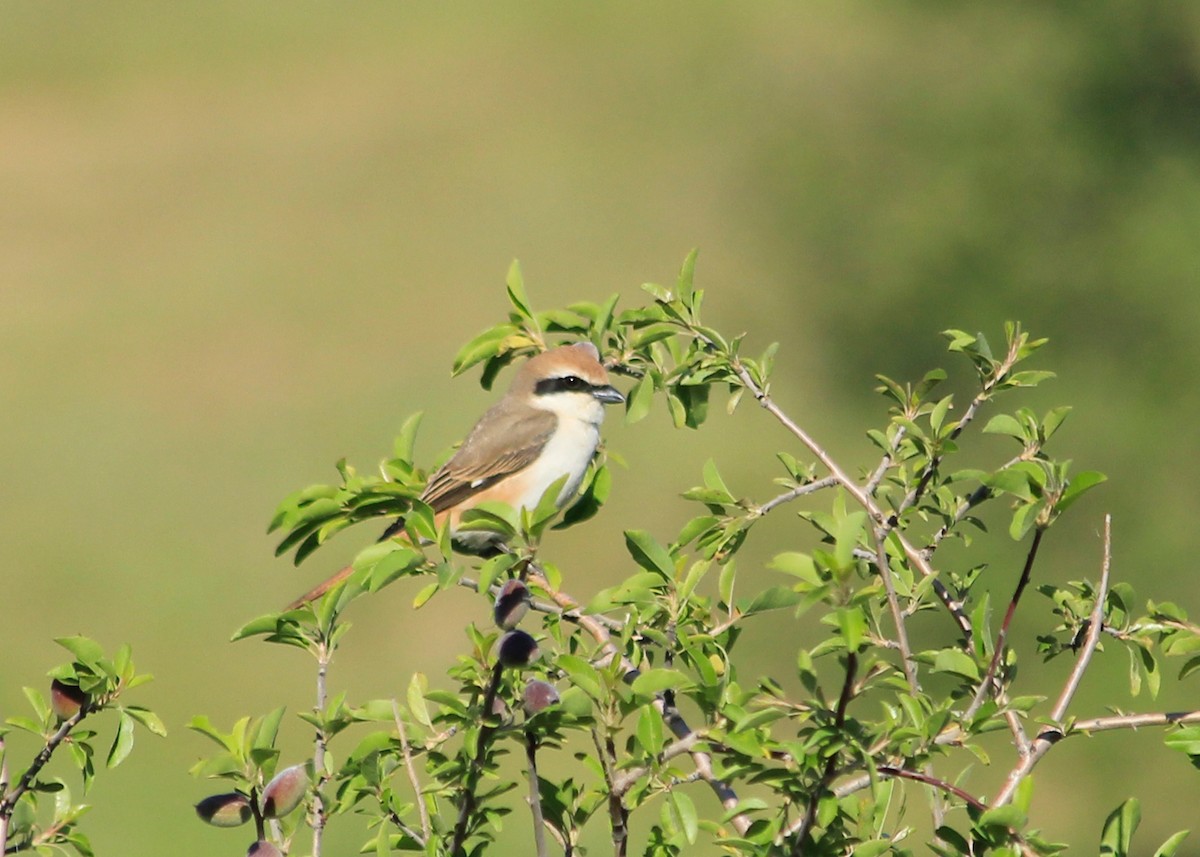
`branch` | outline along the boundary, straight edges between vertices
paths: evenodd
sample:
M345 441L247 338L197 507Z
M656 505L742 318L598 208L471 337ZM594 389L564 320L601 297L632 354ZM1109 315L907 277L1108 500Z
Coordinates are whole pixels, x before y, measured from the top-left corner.
M755 509L754 514L760 517L765 515L777 507L800 497L838 484L837 478L830 476L822 479L806 483L773 498Z
M626 675L637 674L636 668L617 648L607 627L595 615L582 613L578 604L569 596L552 588L540 569L534 564L530 564L530 579L535 581L563 611L562 615L570 619L590 634L608 658L617 659ZM697 770L726 810L733 810L739 802L735 790L714 774L710 753L692 748L691 755ZM694 732L683 717L660 696L654 701L654 706L677 739L681 739ZM739 834L744 835L750 830L750 820L746 815L740 813L733 816L730 821Z
M328 738L324 725L319 725L316 730L314 742L314 755L313 759L315 775L314 794L312 804L312 857L321 857L323 831L327 820L325 805L321 790L328 780L325 762ZM327 641L321 640L317 652L318 669L316 680L316 698L315 715L323 723L327 701L327 675L331 654Z
M29 789L37 776L56 750L65 740L70 733L92 710L92 706L84 703L76 713L61 723L56 731L47 739L45 744L32 761L15 786L6 794L0 794L0 822L4 823L0 830L6 837L8 823L18 801ZM7 771L0 778L7 780ZM4 838L0 838L0 842L4 842Z
M829 472L832 478L851 495L870 515L875 527L885 525L888 520L870 494L840 468L825 449L787 415L757 383L742 363L735 358L731 362L731 367L746 388L752 392L761 407L768 411L790 432L801 441ZM923 577L934 577L933 587L939 598L955 620L968 644L972 640L973 629L969 618L963 610L962 604L955 599L937 577L926 555L917 549L899 531L894 531L897 539L907 558Z
M414 764L405 726L402 719L397 701L393 698L392 703L394 719L397 727L403 760L414 795L420 819L423 839L417 840L423 848L432 835L430 819Z
M1041 527L1037 527L1017 586L1009 603L1000 629L996 638L993 655L975 696L964 715L965 720L971 718L978 710L986 699L993 691L993 682L1000 662L1004 655L1009 629L1022 594L1030 580L1033 566L1045 530Z
M1103 557L1100 582L1098 586L1087 635L1075 665L1054 706L1050 715L1051 720L1059 722L1063 719L1094 653L1098 645L1103 629L1104 610L1108 592L1111 564L1111 514L1106 514L1104 521L1104 536Z
M476 790L483 766L483 760L488 744L495 729L488 721L493 715L493 709L504 666L497 660L483 699L480 725L475 752L470 765L460 801L458 814L453 833L453 838L450 854L455 855L462 853L463 844L466 838L468 825L476 804Z
M784 836L795 836L792 849L793 855L802 855L805 844L815 819L819 800L836 774L836 763L839 755L836 750L827 760L821 779L813 790L809 798L804 815L796 826ZM858 664L857 653L847 652L846 673L835 713L835 730L840 733L844 728L846 710L850 700Z
M918 771L890 766L881 766L876 769L879 775L886 777L902 778L917 781L953 795L973 807L980 810L987 810L985 803L962 789L948 782Z
M539 784L536 764L537 738L533 730L527 729L525 733L526 753L529 783L529 802L533 821L535 844L537 857L549 857L545 838L545 821L541 806Z
M656 762L661 763L691 751L696 744L705 739L705 731L693 731L664 748L656 757ZM650 772L651 766L639 766L626 771L613 779L612 788L618 795L623 795L634 785L636 781Z
M608 804L615 857L625 857L628 837L628 811L625 807L621 796L614 787L613 770L616 764L615 747L610 735L602 742L597 728L593 727L592 735L608 791Z

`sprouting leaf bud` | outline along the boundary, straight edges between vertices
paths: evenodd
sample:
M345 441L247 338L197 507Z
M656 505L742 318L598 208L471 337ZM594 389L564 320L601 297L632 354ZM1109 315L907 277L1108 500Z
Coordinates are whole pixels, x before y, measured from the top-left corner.
M302 801L308 789L309 779L305 765L295 765L277 773L263 790L262 797L263 817L268 818L281 818L291 813Z
M245 823L251 818L252 810L248 798L243 794L235 792L213 795L202 800L195 805L195 809L198 816L207 823L219 827L235 827Z
M282 853L276 846L269 842L264 840L259 840L251 845L247 853L247 857L282 857Z
M535 679L527 682L523 695L523 707L527 716L532 716L550 706L560 702L560 696L555 687L547 682Z
M53 679L51 683L50 694L51 707L57 717L63 720L67 720L76 714L88 701L88 696L78 686L66 684L58 679Z
M494 607L494 621L497 626L506 630L511 630L517 626L528 612L530 605L530 593L526 585L518 579L510 579L504 583L496 599Z
M520 630L511 630L502 636L499 642L498 651L499 662L505 667L516 668L522 668L527 666L539 657L538 647L534 638L529 634Z

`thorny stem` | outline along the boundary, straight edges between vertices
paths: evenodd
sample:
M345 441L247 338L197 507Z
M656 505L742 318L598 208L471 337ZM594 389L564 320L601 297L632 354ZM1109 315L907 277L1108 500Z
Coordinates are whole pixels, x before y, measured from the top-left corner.
M421 828L423 839L420 843L423 847L431 836L431 822L413 760L405 726L401 716L398 703L393 698L392 703L394 720L397 727L402 756L409 780L414 792L414 799L416 803L421 823Z
M1021 597L1031 578L1032 570L1041 541L1045 531L1042 527L1037 527L1017 586L1009 603L1001 626L996 639L992 657L974 699L966 711L965 718L969 719L976 713L987 697L993 693L993 683L1000 663L1004 656L1009 629Z

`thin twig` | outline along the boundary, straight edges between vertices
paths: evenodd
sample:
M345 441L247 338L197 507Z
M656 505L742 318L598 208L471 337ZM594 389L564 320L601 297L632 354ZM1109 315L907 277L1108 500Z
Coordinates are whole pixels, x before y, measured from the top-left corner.
M423 848L432 835L430 819L414 763L405 725L401 716L398 702L393 698L392 704L394 720L397 727L403 761L413 790L421 824L423 839L420 843Z
M476 791L483 766L483 760L489 743L495 728L489 722L493 716L493 709L502 674L503 665L497 660L483 698L480 725L474 754L470 764L460 800L450 853L455 857L463 852L463 848L471 815L474 811L476 803Z
M525 729L525 735L526 753L529 783L529 802L533 822L536 853L537 857L548 857L548 853L545 835L545 821L542 809L536 762L536 753L538 745L537 737L533 730Z
M89 704L83 704L76 713L62 722L56 731L47 738L45 744L31 762L14 787L6 794L0 794L0 818L5 824L2 832L7 835L7 823L13 812L17 803L29 789L37 776L56 750L65 740L70 733L93 709Z
M758 516L764 516L777 507L798 498L836 485L838 481L835 477L831 476L806 483L772 498L756 508L753 512Z
M922 772L891 766L879 766L876 770L880 776L902 778L920 782L955 796L977 809L983 810L987 808L985 803L964 790L950 783Z
M835 751L827 760L821 779L811 793L803 816L793 830L789 831L788 835L793 837L792 854L801 855L814 822L819 802L836 773L836 766L839 753ZM858 662L856 653L852 651L847 653L846 664L846 673L837 705L834 722L835 729L840 732L844 729L846 712L854 685Z
M328 741L325 726L317 726L314 742L314 761L315 779L312 806L312 857L321 857L324 828L327 820L325 803L321 790L329 778L325 763ZM327 675L331 652L327 641L322 641L319 645L317 653L318 670L316 678L316 697L315 716L323 723L327 701Z
M876 554L875 562L885 589L889 606L896 629L897 638L904 674L914 697L920 694L920 685L903 615L900 606L887 555L885 541L886 535L882 526L873 528Z
M691 751L696 744L706 739L704 731L699 730L690 733L665 747L656 757L656 763L661 763ZM651 766L645 765L630 769L615 777L612 786L613 791L620 795L624 795L638 780L650 772Z
M530 564L530 579L545 591L556 604L564 610L564 617L571 613L573 621L588 632L597 643L607 659L618 659L623 673L636 675L636 669L613 642L608 628L593 615L580 612L580 607L570 596L554 589L537 566ZM712 766L711 756L707 752L692 748L691 753L692 760L702 777L726 810L733 810L738 804L738 794L730 785L716 776ZM661 695L654 701L654 706L676 738L682 738L694 732L683 717L672 706L668 706ZM731 818L730 822L740 835L745 835L750 829L750 819L743 813L738 813Z
M872 497L840 468L827 451L777 405L766 391L757 384L744 365L735 359L731 364L732 369L748 390L754 395L760 406L769 412L791 433L804 444L829 472L834 479L868 512L874 526L884 525L888 520ZM972 640L973 629L961 603L955 599L937 577L928 557L909 542L901 532L895 531L896 537L908 560L922 576L934 578L933 589L958 625L968 643Z
M1111 514L1106 514L1104 521L1104 538L1103 557L1100 580L1096 594L1087 635L1073 669L1058 698L1050 714L1050 720L1057 722L1061 722L1078 688L1083 676L1098 645L1103 628L1104 611L1109 585L1111 562Z
M1016 588L1007 608L1001 627L997 635L992 657L974 698L964 714L964 719L970 719L993 692L993 684L999 665L1005 653L1009 629L1022 595L1030 580L1033 566L1045 530L1041 527L1037 527Z
M4 735L0 733L0 800L7 800L7 791L9 784L9 774L6 745ZM4 853L7 847L8 831L10 815L7 813L0 815L0 853Z
M597 751L608 792L608 804L614 853L615 857L625 857L628 837L628 811L623 802L622 795L617 792L614 785L614 770L616 765L615 748L611 736L607 736L602 740L597 727L593 727L591 734Z

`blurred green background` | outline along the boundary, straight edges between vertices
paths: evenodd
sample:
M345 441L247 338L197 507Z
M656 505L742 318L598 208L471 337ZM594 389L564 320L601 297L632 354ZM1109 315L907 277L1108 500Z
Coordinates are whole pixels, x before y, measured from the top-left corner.
M1039 362L1061 376L1029 402L1076 407L1054 451L1111 476L1046 542L1037 574L1045 581L1097 575L1102 513L1115 514L1116 572L1144 597L1175 598L1195 612L1200 339L1200 4L1157 2L993 4L310 4L221 0L93 4L7 0L0 10L0 546L5 583L0 598L0 712L22 709L20 690L64 657L50 638L81 632L113 647L125 640L157 681L141 694L173 730L166 742L143 737L126 765L100 776L87 825L100 854L240 854L248 834L203 828L190 805L213 789L185 772L208 747L182 725L199 712L226 726L239 714L310 705L312 671L302 654L227 638L243 621L284 604L374 536L353 530L298 570L273 555L264 527L276 503L296 487L333 478L337 457L372 468L409 412L428 412L418 453L427 460L463 434L492 397L447 371L458 345L505 314L502 278L511 258L522 259L531 298L541 309L620 291L635 303L643 280L668 281L694 245L711 325L749 335L753 349L781 340L776 398L852 467L874 459L862 433L885 413L872 374L912 377L947 361L938 331L953 325L999 338L1008 318L1053 341ZM628 572L618 531L638 526L669 540L691 509L662 492L689 488L711 455L739 494L771 496L772 453L788 440L754 407L682 437L660 409L634 427L611 421L608 441L631 465L615 472L614 500L593 526L558 537L549 548L582 596ZM1149 732L1066 741L1038 768L1034 825L1090 851L1105 813L1133 793L1144 798L1143 850L1194 820L1198 781L1186 761ZM462 624L487 619L479 601L457 593L414 613L404 583L361 605L331 681L355 700L394 694L416 668L437 677L463 646ZM745 635L746 672L789 676L791 659L771 660L780 633L811 641L811 627L766 621ZM1114 649L1089 675L1075 711L1095 715L1126 698L1124 654ZM1031 593L1015 635L1022 663L1054 693L1069 664L1036 669L1031 636L1050 621L1045 600ZM787 512L770 521L750 554L807 542L808 532ZM1131 705L1139 710L1196 707L1195 680ZM1002 748L963 785L986 794L1010 763ZM1019 547L1000 545L995 569L1005 595L1018 573ZM285 760L304 754L308 730L291 722ZM343 823L329 851L352 854L359 835ZM752 564L747 581L776 582Z

